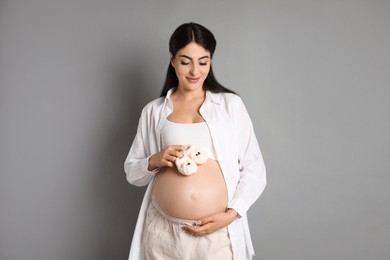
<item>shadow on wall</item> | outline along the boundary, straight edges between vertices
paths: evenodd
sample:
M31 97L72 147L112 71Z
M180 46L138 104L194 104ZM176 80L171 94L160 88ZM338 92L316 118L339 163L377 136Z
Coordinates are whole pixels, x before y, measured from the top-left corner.
M123 166L126 157L136 133L139 118L143 107L146 103L155 98L148 94L146 69L138 59L129 58L119 66L113 66L114 71L110 75L110 80L108 88L112 102L116 102L115 109L110 110L110 116L115 117L109 121L109 126L105 125L105 132L108 136L96 159L98 163L98 181L95 186L94 196L100 198L97 202L100 211L105 218L102 223L107 226L102 228L101 238L98 245L99 255L99 259L127 259L131 243L132 237L142 200L146 187L135 187L127 182ZM103 192L106 196L101 196Z

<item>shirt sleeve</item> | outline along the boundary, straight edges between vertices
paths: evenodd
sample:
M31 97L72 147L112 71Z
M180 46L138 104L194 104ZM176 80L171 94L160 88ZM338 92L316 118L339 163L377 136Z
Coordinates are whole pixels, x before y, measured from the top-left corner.
M240 97L235 114L236 138L238 145L238 159L240 178L233 198L228 207L236 210L239 215L243 216L254 202L258 199L264 190L267 183L266 176L266 167L262 155L253 127L252 122L244 104Z
M148 133L148 129L151 129L148 126L148 115L145 108L144 108L141 114L137 128L137 132L131 147L124 164L124 168L126 175L127 181L132 184L136 186L144 186L148 184L152 180L154 176L159 170L159 167L151 171L148 170L149 159L152 155L149 148L150 136L156 133Z

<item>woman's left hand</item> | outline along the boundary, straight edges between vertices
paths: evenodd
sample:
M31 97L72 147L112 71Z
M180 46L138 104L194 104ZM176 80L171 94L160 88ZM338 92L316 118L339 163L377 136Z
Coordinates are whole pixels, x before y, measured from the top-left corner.
M233 220L238 216L237 212L233 209L229 209L225 212L217 213L213 215L203 218L199 219L196 226L184 225L183 229L187 232L195 236L200 236L209 234L228 225L233 222Z

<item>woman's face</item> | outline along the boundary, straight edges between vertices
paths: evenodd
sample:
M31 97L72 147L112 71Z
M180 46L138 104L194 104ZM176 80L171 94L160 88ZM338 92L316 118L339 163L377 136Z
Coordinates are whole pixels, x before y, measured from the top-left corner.
M211 57L210 52L195 42L191 42L177 52L176 56L173 58L171 53L171 64L175 69L177 77L178 77L179 85L178 87L184 90L195 90L202 89L204 81L209 73L211 61Z

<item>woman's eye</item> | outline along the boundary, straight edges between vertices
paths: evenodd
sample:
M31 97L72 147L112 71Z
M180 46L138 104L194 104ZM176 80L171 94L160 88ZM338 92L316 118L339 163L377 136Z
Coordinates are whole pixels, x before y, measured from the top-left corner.
M187 62L183 62L182 60L181 65L189 65L189 63Z
M206 63L198 63L202 66L206 66L208 64Z

